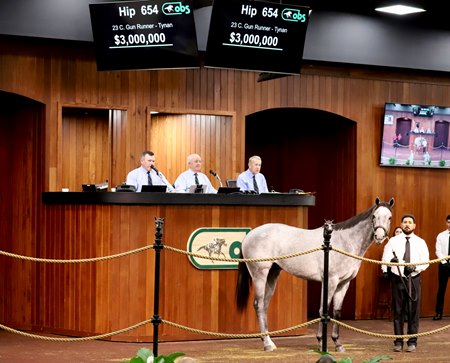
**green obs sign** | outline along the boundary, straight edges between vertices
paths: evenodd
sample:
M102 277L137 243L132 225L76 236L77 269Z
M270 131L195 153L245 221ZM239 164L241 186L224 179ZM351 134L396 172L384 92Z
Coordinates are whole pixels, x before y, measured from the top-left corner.
M231 259L240 257L241 247L241 241L252 228L199 228L192 233L188 240L187 247L187 251L199 255L206 257L189 256L190 261L197 269L237 269L238 262L214 260L214 258Z

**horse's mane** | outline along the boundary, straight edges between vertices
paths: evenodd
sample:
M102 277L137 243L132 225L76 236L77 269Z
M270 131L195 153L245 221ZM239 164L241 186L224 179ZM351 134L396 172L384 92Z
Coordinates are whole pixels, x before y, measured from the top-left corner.
M365 211L349 219L342 222L336 223L333 227L334 230L341 230L348 229L355 226L356 225L362 221L367 219L370 215L372 215L375 210L380 207L385 207L391 210L391 207L389 203L390 202L380 201L378 205L374 205Z

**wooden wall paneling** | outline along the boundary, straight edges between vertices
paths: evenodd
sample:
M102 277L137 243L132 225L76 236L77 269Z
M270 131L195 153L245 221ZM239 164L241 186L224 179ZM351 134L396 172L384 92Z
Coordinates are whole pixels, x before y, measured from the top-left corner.
M355 124L351 121L326 112L320 112L304 109L280 109L255 113L247 118L246 131L247 158L254 154L260 155L264 161L262 171L265 175L270 189L272 185L276 191L286 192L293 188L299 188L309 191L317 192L316 206L309 209L309 228L316 228L322 226L325 218L338 222L352 217L355 212L356 201L354 195L356 179L355 171L356 155ZM308 283L308 309L311 317L317 317L318 307L320 299L320 284ZM344 316L351 319L354 315L354 288L353 284L345 300ZM279 123L272 120L284 119L284 125ZM279 170L290 170L285 175Z
M139 106L137 102L135 91L136 77L140 72L129 71L127 79L129 83L128 87L123 91L127 93L129 99L128 104L132 111L128 115L129 120L127 125L127 129L125 130L127 143L126 144L126 148L133 161L131 169L133 169L139 165L140 155L142 151L146 149L146 145L143 140L143 135L145 135L145 124L143 124L139 113Z
M164 319L181 324L202 329L205 315L209 315L209 304L202 307L203 294L209 294L209 289L205 285L209 283L208 274L201 271L194 276L193 268L186 256L165 250L163 254L164 262L164 271L162 271L162 283L165 287L165 294L160 301L161 315ZM200 227L211 225L211 209L205 210L198 206L166 207L164 234L166 244L186 251L188 238L193 231ZM163 325L161 331L161 339L169 340L176 335L187 338L189 333L167 325Z
M95 263L96 285L95 304L91 307L94 309L93 313L95 324L95 330L99 332L108 332L112 331L112 324L113 318L111 312L111 307L116 301L117 297L113 288L117 286L112 274L113 269L119 262L118 258ZM112 232L114 225L120 224L120 220L117 215L113 213L111 207L103 207L102 224L96 231L96 248L92 256L99 257L112 255L115 251L113 246L122 240L116 240Z
M119 262L121 270L121 276L128 276L123 283L118 282L124 287L120 302L120 306L116 307L121 311L120 326L124 327L131 325L130 322L137 323L144 320L145 305L141 304L145 302L145 296L147 292L145 276L147 257L145 252L122 258ZM130 240L126 250L130 250L147 245L147 232L150 222L149 214L157 207L150 207L151 211L147 211L142 207L138 207L136 211L127 211L126 218L130 218L136 212L136 218L142 218L142 226L137 227L132 224L127 228L128 238L125 236L121 237ZM136 336L139 332L139 328L130 332L130 336ZM132 309L133 301L139 302L138 306ZM131 224L125 218L120 224ZM146 217L137 217L138 213Z
M198 145L196 148L199 152L202 157L203 161L203 170L205 174L209 175L209 167L211 164L211 160L212 156L210 152L211 143L210 126L210 117L205 117L205 115L198 115L197 118L198 122L197 126L200 130L200 137L196 140L198 140Z
M193 102L195 92L194 93L193 87L194 83L194 79L197 75L198 70L193 70L185 73L186 83L186 108L194 109L196 107Z
M173 139L172 148L173 146L174 152L173 154L176 158L168 165L173 164L173 181L174 183L178 175L177 174L177 170L183 170L183 171L187 169L187 163L186 158L190 151L190 143L193 137L191 134L191 125L186 115L181 118L181 125L178 125L175 139ZM182 147L176 147L177 144ZM188 135L191 137L183 137Z
M210 179L214 186L218 186L215 180L209 173L209 169L214 169L223 178L227 173L230 163L227 151L231 149L233 141L232 138L226 136L231 134L232 122L232 117L230 116L199 114L162 114L152 116L151 121L152 128L150 144L153 145L153 150L157 155L164 155L167 165L172 165L173 167L169 169L169 173L165 174L169 181L174 182L178 175L182 172L187 169L186 158L189 154L196 152L202 157L203 163L202 170Z
M4 178L4 186L0 194L1 209L0 240L0 249L21 255L33 256L37 245L39 212L38 208L41 188L43 183L41 170L42 166L41 160L43 151L41 141L42 141L43 105L33 101L17 95L11 95L0 92L0 139L1 143L0 152L0 170ZM33 277L35 273L36 265L28 261L2 256L0 272L2 278L0 282L0 290L1 299L0 314L3 322L21 329L29 329L32 324L33 309L32 292L35 287Z
M440 214L448 212L431 210L427 205L437 198L434 194L439 193L440 200L446 200L449 192L440 186L446 185L447 170L430 171L393 168L387 172L374 161L377 157L373 155L374 145L378 144L375 121L385 101L445 105L450 93L450 81L447 75L420 75L413 73L373 69L364 71L345 66L329 69L315 65L305 68L302 75L267 82L263 85L255 85L256 75L234 70L189 70L176 73L183 80L173 83L167 78L171 71L139 71L139 79L132 83L129 71L117 72L96 72L95 67L95 57L92 47L80 44L67 46L56 43L42 50L41 42L24 39L9 40L2 38L1 43L3 51L0 57L0 89L33 98L46 104L45 149L45 190L62 187L61 176L66 160L59 142L61 134L57 133L59 122L55 117L55 109L60 104L95 104L112 109L128 108L135 96L148 91L148 104L153 108L173 108L176 104L175 93L186 99L179 104L194 109L212 111L218 102L218 81L224 94L220 100L222 109L235 114L235 125L232 130L235 134L235 163L233 167L236 174L244 169L245 136L244 121L247 114L273 106L318 108L334 112L357 122L357 160L356 211L367 209L377 194L395 195L398 204L395 208L395 217L399 218L401 211L410 209L418 212L421 219L421 230L432 252L435 235L443 228ZM124 125L122 137L125 152L118 152L114 157L124 157L130 165L126 167L119 166L118 174L124 175L131 169L133 148L140 151L141 145L131 146L131 129L140 130L145 121L141 120L139 125ZM423 274L425 291L431 302L424 303L422 311L425 316L433 313L434 305L431 301L434 291L436 277L432 267ZM170 91L168 97L163 96L170 86L177 87L186 83L186 95ZM262 98L265 86L268 92L279 89L280 97L272 100ZM361 301L358 314L369 314L372 308ZM254 93L248 94L248 83L253 81ZM357 284L363 284L364 275L357 276ZM133 106L129 113L137 112L137 106ZM208 89L213 89L212 95L208 95ZM225 73L226 78L218 77Z
M111 155L110 164L110 186L114 187L125 182L126 180L127 172L132 169L130 160L132 156L127 152L126 143L126 139L124 136L128 122L127 121L127 116L128 112L125 110L115 110L113 109L109 111L109 129L110 139L109 141L111 146L109 150Z
M6 115L5 110L6 101L3 99L4 95L0 92L0 103L2 111L0 115L0 168L2 175L5 175L5 180L8 186L12 184L11 175L6 172L11 169L10 163L14 160L9 155L10 150L9 140L11 140L9 129L10 120L8 115ZM8 212L10 208L12 195L2 190L0 193L0 213L3 217L0 220L0 249L6 251L11 251L12 230L10 227L12 215ZM10 267L12 262L10 258L2 255L0 258L0 290L4 293L0 293L0 317L1 321L6 322L9 315L8 308L12 305L9 303L10 295L6 292L10 290L10 279L8 271L12 271Z
M235 139L233 136L233 132L235 128L235 117L230 118L229 122L231 123L231 127L227 128L226 127L227 120L222 117L221 122L221 133L225 136L219 140L221 140L221 148L225 148L227 157L226 156L227 166L225 172L222 171L222 178L223 182L226 182L226 179L235 179L238 177L234 171L234 166L236 165L235 144ZM225 141L229 140L232 142L230 143L225 143ZM216 157L221 158L220 154Z
M269 88L269 99L267 104L264 108L272 108L282 106L281 99L281 82L283 82L283 78L281 78ZM256 76L253 82L257 83L256 82Z
M207 116L203 115L201 116L204 127L206 140L204 146L204 156L210 160L203 166L205 174L210 175L209 170L214 170L220 173L218 169L218 161L215 156L213 149L216 142L214 129L217 127L220 127L220 123L218 123L215 116ZM217 190L218 186L217 181L211 176L211 180L213 187L214 185Z
M129 310L130 290L133 290L134 285L131 280L132 269L132 260L134 256L128 256L120 259L113 265L114 274L112 276L114 282L112 286L112 295L117 304L113 308L114 313L111 325L112 330L114 331L128 325L132 314ZM131 240L132 230L131 232L132 226L126 221L129 221L133 212L137 213L138 211L133 211L129 209L119 207L118 212L120 216L120 221L114 230L113 236L121 243L119 244L114 244L115 253L119 253L120 250L125 251L130 250L134 241ZM138 218L142 220L143 216ZM141 209L139 206L137 209Z
M205 83L203 83L204 94L204 98L202 99L206 100L206 102L202 108L201 106L202 109L213 110L214 108L214 84L216 79L215 75L219 72L217 70L213 69L206 69L206 72L204 72L206 76L205 81Z
M241 326L248 326L252 333L258 331L256 316L251 305L252 298L249 299L249 304L246 314L240 315L235 311L234 293L237 275L236 271L224 271L198 270L189 263L187 256L164 250L165 282L166 289L170 286L164 297L162 317L167 320L198 329L226 332L233 333L244 333ZM278 221L288 223L295 223L301 213L294 208L283 211L279 209L270 212L267 208L255 207L240 208L236 207L214 207L206 213L203 207L166 207L165 244L185 250L189 236L198 228L209 225L221 227L254 227L265 221ZM286 275L281 278L278 289L283 292L274 297L270 311L272 317L271 329L286 327L287 319L302 321L303 315L301 311L306 299L304 292L304 281ZM170 340L176 335L186 339L205 339L205 336L182 331L163 324L162 340ZM292 303L296 306L288 317L277 317L276 311L283 305ZM169 284L168 279L176 281L175 285ZM188 223L176 223L181 219ZM189 301L189 304L183 304L182 301ZM217 299L218 305L214 303Z
M189 145L189 150L193 150L187 153L187 154L194 153L202 154L201 145L202 145L201 140L201 133L205 131L204 130L201 126L203 126L201 124L200 115L196 114L197 115L187 115L187 118L191 120L191 131L192 139L191 143ZM199 155L202 156L203 161L204 159L205 155Z
M232 70L221 71L226 74L226 76L221 84L225 83L226 85L227 92L224 91L224 105L223 109L230 111L235 111L235 83L234 76L235 72ZM237 119L235 113L232 120L231 134L230 136L232 141L230 153L231 157L231 177L234 178L239 170L241 170L241 160L238 159L237 146L238 141L237 138Z
M227 73L227 69L222 69L218 72L216 81L214 85L214 104L213 109L218 110L227 110L227 101L226 103L227 97L226 97L228 90L228 86L226 82Z
M95 324L96 320L96 316L97 292L96 279L97 281L97 270L100 262L91 262L89 263L84 263L80 265L80 272L82 277L79 284L81 291L79 316L80 320L87 316L89 317L88 321L84 324L80 326L80 330L94 331L98 331ZM86 213L88 216L91 228L89 232L89 238L82 238L80 242L80 251L78 251L78 255L84 258L96 257L101 255L97 253L97 246L101 244L103 239L97 231L101 231L105 213L107 217L108 208L97 206L96 209L91 213ZM102 208L102 214L99 216L95 216L97 208ZM84 276L93 276L93 279L84 279Z
M63 131L62 154L65 156L62 167L62 179L63 187L66 187L73 191L81 191L81 184L90 183L100 183L110 178L110 166L109 127L109 110L78 109L71 109L63 108Z
M160 141L164 142L165 136L169 131L172 135L170 146L169 146L172 151L170 155L171 159L166 162L172 166L171 173L172 171L172 181L175 182L179 172L187 169L186 157L190 152L190 143L194 136L195 135L190 134L193 129L188 121L188 115L182 115L172 119L168 115L162 132ZM176 130L171 130L174 121ZM161 152L164 150L162 147ZM164 147L164 144L160 145ZM178 145L182 147L177 147Z

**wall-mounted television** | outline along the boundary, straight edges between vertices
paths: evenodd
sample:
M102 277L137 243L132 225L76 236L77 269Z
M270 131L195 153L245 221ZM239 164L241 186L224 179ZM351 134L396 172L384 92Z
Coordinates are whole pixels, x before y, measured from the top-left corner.
M305 39L309 18L309 8L295 5L280 4L262 1L238 0L214 0L212 10L205 57L205 67L236 69L263 72L287 74L300 74Z
M169 2L162 0L152 0L150 1L123 1L89 4L94 42L96 50L97 69L101 71L110 70L157 69L196 68L200 66L192 4L190 0L181 0L174 2Z
M408 104L392 103L385 103L381 136L382 136L380 166L408 167L429 168L450 168L450 152L449 143L450 121L450 106L446 107L431 105Z

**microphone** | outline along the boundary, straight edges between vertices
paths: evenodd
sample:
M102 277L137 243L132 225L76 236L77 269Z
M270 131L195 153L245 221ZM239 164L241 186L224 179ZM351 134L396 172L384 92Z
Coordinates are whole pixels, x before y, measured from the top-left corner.
M220 183L220 187L224 186L222 184L222 182L218 174L211 169L209 172L217 179L218 179L219 183Z
M156 173L159 177L159 172L157 168L153 165L150 167L154 170L155 170Z

